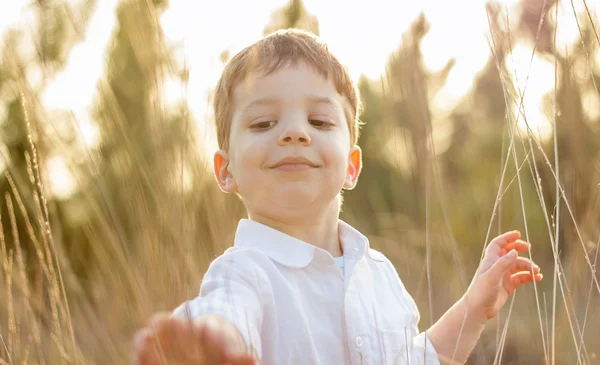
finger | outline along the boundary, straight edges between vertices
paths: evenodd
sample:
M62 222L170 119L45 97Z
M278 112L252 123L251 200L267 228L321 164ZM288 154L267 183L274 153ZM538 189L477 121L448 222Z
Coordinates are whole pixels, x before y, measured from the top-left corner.
M153 315L149 321L149 327L148 327L151 332L154 341L156 345L162 346L162 342L163 338L165 338L168 331L168 323L169 315L163 312L157 313Z
M170 328L168 340L168 346L169 350L172 354L173 358L177 358L180 362L187 363L195 363L199 362L201 357L200 350L198 346L198 339L194 331L193 325L192 321L184 318L172 317L170 320Z
M244 356L248 355L248 347L245 340L235 325L227 324L225 333L227 342L226 343L225 353L227 357L231 357Z
M497 278L501 278L507 270L509 270L515 262L517 258L517 253L515 250L511 250L509 253L499 258L491 267L488 272L493 277Z
M156 357L156 353L154 350L150 350L137 354L137 355L134 359L134 364L137 365L162 365L163 363L157 355Z
M532 270L534 274L541 272L540 271L540 267L532 261L530 259L523 257L517 257L517 259L514 263L509 269L512 275L513 274L523 271L531 274Z
M262 364L259 359L259 355L254 347L250 347L245 350L246 351L245 353L238 356L233 359L232 360L232 364L239 365L255 365Z
M176 322L180 319L173 317L167 313L158 313L151 318L151 328L153 332L154 348L156 354L163 362L172 361L184 361L184 351L180 351L180 345L178 341L178 336Z
M167 333L169 328L168 325L168 317L163 313L158 313L153 315L150 321L149 327L155 340L157 344L162 346L163 339L167 337Z
M152 331L148 328L146 328L141 330L136 333L134 338L133 355L133 365L160 365L160 359L156 355L152 338L153 336Z
M538 282L542 280L544 276L540 273L532 275L530 272L519 272L517 273L512 275L511 278L511 282L513 285L515 289L523 285L534 281Z
M163 322L170 317L170 314L166 312L159 312L152 315L149 321L149 327L152 328L158 325Z
M147 328L143 328L135 333L133 341L133 347L134 351L141 350L145 348L150 340L151 332L151 330Z
M156 356L153 350L147 350L149 351L144 350L135 354L133 358L133 364L136 365L161 365L160 359Z
M511 231L502 234L494 238L489 244L487 249L490 253L499 255L500 251L509 243L514 241L520 238L520 231Z
M203 350L204 354L208 360L208 363L223 363L225 358L224 341L222 338L222 334L219 327L219 320L213 316L206 316L197 319L195 328L200 346Z
M500 256L502 256L511 250L514 249L518 252L527 252L530 250L531 244L522 240L518 239L516 240L508 243L502 248L500 252L501 252Z
M243 354L245 355L240 355L235 357L231 357L226 359L225 360L227 364L236 365L253 365L257 363L253 355L247 354Z
M234 325L225 319L220 317L215 317L206 322L206 331L204 335L204 342L207 348L211 350L213 356L225 363L232 362L229 360L242 359L247 359L248 353L246 344L242 336Z

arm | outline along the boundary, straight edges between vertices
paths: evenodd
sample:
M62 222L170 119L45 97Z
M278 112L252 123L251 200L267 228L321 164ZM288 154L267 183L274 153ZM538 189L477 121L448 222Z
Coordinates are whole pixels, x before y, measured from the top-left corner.
M263 310L258 286L262 280L258 277L258 273L249 260L233 260L222 257L211 264L202 281L199 296L183 304L173 311L173 316L194 319L207 315L216 316L233 324L248 346L259 355L261 354L260 330L262 326L262 314Z
M233 324L222 317L210 314L203 315L192 320L171 316L168 312L154 314L149 325L136 333L133 348L133 365L166 365L170 364L203 365L213 364L242 365L254 365L256 357L247 351L247 347L242 337L237 329Z
M504 305L510 295L523 284L543 279L539 267L528 259L518 256L517 252L527 252L531 246L527 243L520 240L520 233L515 231L506 233L495 238L486 249L485 255L470 286L464 296L441 317L427 332L430 339L438 354L441 364L448 364L453 363L464 364L475 346L482 332L486 322L497 315Z
M454 364L464 364L475 346L484 328L485 322L478 318L471 312L467 310L466 301L461 297L427 332L429 338L436 349L441 364L450 364L454 357Z
M134 343L134 365L158 365L175 364L198 365L215 364L248 365L254 364L256 359L260 358L260 328L262 321L262 307L256 285L257 281L252 266L220 258L213 262L204 278L199 296L177 308L173 313L159 313L153 316L149 326L137 332Z

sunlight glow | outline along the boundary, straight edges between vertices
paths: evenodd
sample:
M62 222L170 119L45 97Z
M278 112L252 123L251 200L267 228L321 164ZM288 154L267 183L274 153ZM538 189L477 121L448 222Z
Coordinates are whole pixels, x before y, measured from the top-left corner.
M450 59L455 58L456 63L445 85L436 98L436 108L445 105L445 109L451 109L470 90L476 76L487 62L490 54L486 34L489 29L484 1L464 0L448 3L430 0L419 2L392 2L384 0L372 0L366 8L363 3L340 0L323 1L315 0L304 0L307 11L318 18L320 34L334 53L345 63L355 80L362 74L372 79L378 79L384 71L388 57L401 45L402 37L422 11L425 15L431 27L422 44L425 66L432 71L439 71ZM205 140L205 148L216 145L206 125L206 116L209 111L207 91L215 84L223 66L218 56L226 50L233 54L249 43L260 38L272 11L286 4L286 0L269 0L250 4L243 2L236 3L236 12L231 12L231 4L216 2L210 8L200 5L192 0L172 0L169 8L161 17L160 21L167 39L179 46L176 56L179 65L187 64L191 69L187 92L189 105ZM183 99L181 82L175 79L166 79L164 93L166 105L178 104ZM447 16L448 12L461 12L469 21L458 25L455 18ZM516 0L503 0L501 5L512 8ZM340 8L344 8L344 16L340 17ZM232 30L240 28L245 29L243 33ZM250 13L258 16L247 17Z
M518 109L520 102L520 97L516 100L511 100L511 108L517 118L517 125L523 133L527 133L527 123L537 139L538 138L547 139L552 135L553 131L552 123L542 108L542 104L544 96L554 89L554 65L550 62L539 57L537 54L532 58L533 46L520 43L513 46L512 53L507 55L505 61L506 67L520 96L525 91L523 99L523 110L527 121L523 118L522 113Z
M33 36L37 27L37 20L35 12L35 5L26 0L12 0L8 1L3 1L0 7L0 42L4 42L7 33L12 30L17 31L18 37L14 45L15 49L10 49L10 51L15 53L24 60L31 59L35 54L35 43ZM0 47L0 60L4 57L3 53L9 49L1 49L5 47ZM25 76L29 79L29 74Z
M49 187L52 195L58 199L63 200L67 199L73 195L76 190L76 184L75 180L63 158L59 156L55 156L48 160L46 169L49 181Z
M423 60L427 69L434 73L440 71L453 58L455 63L448 76L446 82L433 100L433 107L445 111L453 109L472 87L474 81L477 75L487 63L490 56L489 46L486 36L489 28L485 6L483 2L462 1L457 4L453 2L440 2L430 3L426 16L431 21L431 28L422 41L421 48L423 55ZM466 22L457 22L456 18L447 16L448 12L459 12L470 21Z
M0 144L0 173L4 173L7 167L7 159L9 158L8 151L8 150L5 144Z
M80 111L78 112L73 112L73 121L76 132L77 137L81 143L83 148L93 148L97 146L100 142L101 133L99 127L90 117L89 113L86 111Z
M550 22L552 27L557 26L556 46L559 54L563 56L570 54L573 49L580 41L580 32L573 11L574 6L579 22L579 26L583 27L590 22L586 9L586 4L597 30L600 23L600 2L587 0L585 5L583 1L562 1L548 10L550 17ZM556 6L559 6L558 11L558 24L556 21Z
M173 179L172 184L172 189L176 191L183 190L183 192L189 192L192 190L194 181L193 180L193 176L191 170L187 164L182 167L181 163L175 166L175 171L173 175L172 174Z
M7 31L12 28L17 27L24 24L23 19L27 11L27 7L31 1L25 0L12 0L10 1L4 1L2 5L2 10L0 13L0 39L2 39Z
M493 3L495 3L503 6L504 7L513 7L520 4L522 0L494 0L490 2Z
M117 0L108 0L99 2L89 22L84 41L74 47L69 55L65 69L56 76L45 89L41 96L42 104L47 108L49 113L53 111L70 111L76 120L70 121L65 121L65 123L73 122L77 137L83 144L85 148L95 147L100 141L100 133L97 125L90 120L90 109L97 90L97 84L104 72L104 56L115 22L115 9L118 4ZM73 176L69 170L65 161L62 157L56 156L48 160L47 171L49 178L49 188L52 194L58 199L67 199L75 193L77 185ZM83 153L77 156L85 157Z
M236 2L232 12L232 4L228 2L213 1L209 7L194 0L175 0L170 2L169 8L161 15L160 22L164 33L167 40L180 47L176 55L176 60L181 67L186 62L190 69L190 75L187 92L190 109L200 124L205 122L200 118L205 114L207 91L215 85L223 67L219 57L222 52L228 50L233 54L248 44L261 38L264 27L269 20L270 12L277 7L284 5L286 1L272 0L256 2ZM167 98L177 102L180 98L180 88L176 80L167 80L167 87L176 94ZM238 29L245 29L241 33Z
M588 119L593 121L600 119L600 99L598 95L595 90L587 90L582 96L582 109L586 115Z
M167 77L162 86L161 90L163 97L163 101L169 105L173 105L181 103L184 99L184 86L182 82L178 78L172 77Z
M399 170L404 174L408 176L414 171L415 159L413 151L412 141L401 128L393 127L388 131L389 135L385 140L383 150L387 152L384 162L388 163L391 168L395 168Z
M26 79L28 84L32 90L40 90L43 85L44 79L44 70L38 65L34 64L30 64L27 68L26 73Z
M307 11L318 17L321 35L328 44L330 48L347 66L352 76L356 80L362 74L372 79L378 79L385 70L386 62L390 54L396 50L401 43L402 33L406 31L418 16L423 9L419 2L400 2L384 0L371 0L367 6L362 2L356 2L340 0L323 1L319 0L305 0ZM344 16L340 16L340 9L343 9Z
M366 7L364 3L341 0L304 0L307 11L318 18L321 35L332 51L344 61L355 79L361 74L377 80L385 70L387 59L402 44L402 35L423 11L430 27L421 44L424 66L431 72L438 72L451 58L456 61L446 83L432 100L432 108L443 113L452 110L471 89L477 75L487 63L490 56L488 40L489 28L484 0L397 2L382 0L371 0ZM177 49L174 54L179 67L189 66L190 76L184 93L184 86L178 78L168 76L161 91L167 107L187 101L203 141L198 142L206 152L216 149L213 125L205 122L210 119L209 97L223 67L221 55L224 51L234 54L245 46L261 37L273 11L287 4L288 0L240 1L227 2L213 1L209 5L193 0L171 0L167 10L159 19L167 41ZM49 110L70 110L80 123L79 137L88 148L97 145L100 134L98 127L90 119L90 109L97 91L97 85L104 72L104 56L114 28L117 0L105 0L98 3L87 29L85 40L72 50L65 69L53 78L42 94L42 103ZM524 101L525 113L534 131L546 137L552 132L550 123L541 108L542 97L554 87L553 65L536 56L530 70L531 45L517 45L506 61L514 83L522 88L528 71L530 76ZM572 47L579 37L570 2L560 2L558 25L558 46L561 52ZM24 26L23 20L32 16L26 0L11 0L2 5L0 16L0 37L10 26ZM493 0L507 10L511 28L518 17L519 0ZM41 83L42 69L31 68L26 78L34 85ZM591 105L587 113L597 114L597 109L589 96L586 102ZM588 8L598 16L598 7L588 0ZM580 15L584 9L581 1L575 1L576 10ZM600 68L600 51L596 51L594 61ZM63 165L55 161L54 166L59 172ZM519 126L523 129L524 121L519 117ZM549 18L554 19L554 11L552 7ZM447 14L460 14L459 18Z
M118 0L106 0L99 2L89 22L84 41L74 47L69 55L64 71L60 72L42 94L42 104L51 109L74 110L88 109L91 105L97 90L96 86L104 71L104 55L115 24L115 11L118 4Z

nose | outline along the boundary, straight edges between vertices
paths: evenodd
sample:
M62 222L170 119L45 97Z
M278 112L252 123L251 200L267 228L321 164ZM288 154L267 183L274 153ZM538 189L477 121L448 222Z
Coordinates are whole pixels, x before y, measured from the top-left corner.
M297 144L304 145L308 145L311 143L311 139L306 129L306 127L303 122L297 121L289 121L286 125L279 138L279 144L282 145Z

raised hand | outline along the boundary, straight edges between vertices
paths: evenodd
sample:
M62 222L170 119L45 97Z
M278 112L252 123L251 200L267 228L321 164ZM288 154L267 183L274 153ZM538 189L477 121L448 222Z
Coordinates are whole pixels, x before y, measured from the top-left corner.
M137 332L135 337L134 344L133 365L217 365L221 364L234 365L252 365L256 363L255 358L248 353L247 348L242 337L235 326L221 317L213 315L206 315L190 320L171 316L170 313L157 313L151 320L149 326Z
M527 258L518 256L519 252L528 252L532 245L520 239L520 232L512 231L503 234L493 239L488 246L483 259L479 266L477 273L466 292L465 298L468 303L469 310L475 311L472 315L478 316L483 322L496 316L502 308L510 295L518 288L523 285L534 281L538 282L543 279L539 266Z

